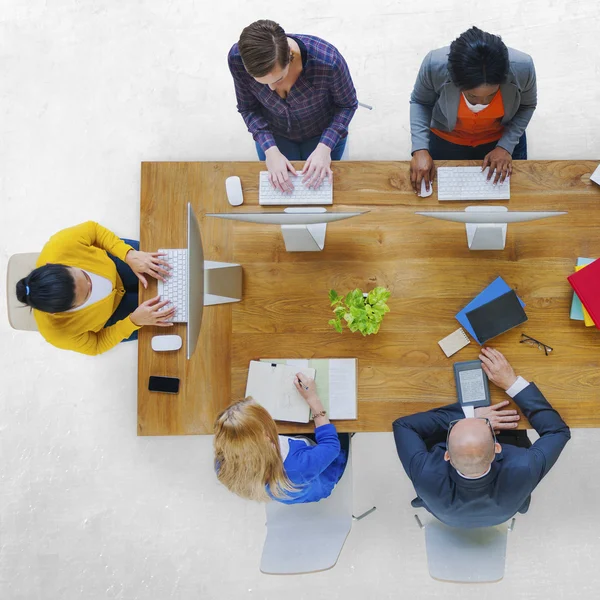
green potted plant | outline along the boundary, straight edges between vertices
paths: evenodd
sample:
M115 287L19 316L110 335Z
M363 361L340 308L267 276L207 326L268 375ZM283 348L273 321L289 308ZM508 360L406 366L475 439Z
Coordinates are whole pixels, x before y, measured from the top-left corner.
M384 287L379 286L367 293L363 293L359 288L349 292L345 296L341 296L334 290L329 290L329 298L335 317L328 322L337 332L342 333L344 321L351 332L359 331L364 336L378 332L384 316L390 310L386 302L392 293Z

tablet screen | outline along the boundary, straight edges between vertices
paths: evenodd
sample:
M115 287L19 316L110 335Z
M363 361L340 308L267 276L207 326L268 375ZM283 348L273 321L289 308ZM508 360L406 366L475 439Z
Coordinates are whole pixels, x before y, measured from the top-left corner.
M468 404L480 401L486 400L486 396L482 369L471 369L473 370L460 371L459 376L462 398L462 404Z

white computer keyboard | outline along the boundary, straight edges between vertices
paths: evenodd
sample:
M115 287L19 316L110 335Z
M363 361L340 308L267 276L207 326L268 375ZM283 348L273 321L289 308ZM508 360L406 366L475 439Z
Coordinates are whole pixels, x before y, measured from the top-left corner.
M438 167L437 172L437 191L439 200L489 200L510 199L510 182L507 178L504 183L493 184L494 176L490 181L486 181L489 168L482 172L480 167Z
M275 205L305 206L308 205L330 205L333 201L333 197L332 186L327 176L318 189L310 189L302 183L302 175L295 176L289 173L290 179L294 186L294 191L290 194L285 194L276 189L274 189L268 179L268 171L261 171L259 181L259 204L268 206Z
M187 295L188 279L188 249L159 249L158 252L167 255L160 258L167 262L171 268L170 272L170 276L165 278L165 282L158 280L158 293L161 297L161 301L168 300L176 309L174 316L167 321L186 323L188 317L187 313L188 303ZM166 308L171 307L168 304Z

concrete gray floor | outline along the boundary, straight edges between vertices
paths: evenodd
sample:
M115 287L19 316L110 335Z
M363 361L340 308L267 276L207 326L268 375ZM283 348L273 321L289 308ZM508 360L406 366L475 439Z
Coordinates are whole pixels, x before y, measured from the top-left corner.
M356 435L354 451L356 511L376 503L379 511L355 525L334 570L300 577L268 577L257 571L264 535L264 507L235 498L216 483L211 463L211 437L141 439L136 437L136 346L128 343L96 359L56 350L33 334L13 332L0 318L0 450L0 599L176 599L431 598L596 598L599 584L600 526L597 516L600 494L595 456L600 440L599 430L578 430L557 465L535 493L529 515L519 518L509 543L506 578L499 584L482 586L448 585L428 578L422 533L416 527L409 504L413 491L398 462L390 433ZM537 1L485 5L437 0L431 3L308 1L300 5L259 1L219 3L99 0L85 3L62 0L5 1L0 18L1 101L0 272L12 253L38 250L54 231L91 218L125 236L139 232L139 176L141 160L255 159L253 144L237 112L225 56L243 27L257 18L276 18L290 32L315 33L336 44L348 60L362 101L376 106L373 112L359 110L351 126L350 153L354 159L407 159L409 155L408 96L422 56L430 49L447 43L472 24L502 35L507 44L533 54L538 71L539 107L528 130L530 158L600 158L600 100L597 2ZM0 313L6 312L2 292Z

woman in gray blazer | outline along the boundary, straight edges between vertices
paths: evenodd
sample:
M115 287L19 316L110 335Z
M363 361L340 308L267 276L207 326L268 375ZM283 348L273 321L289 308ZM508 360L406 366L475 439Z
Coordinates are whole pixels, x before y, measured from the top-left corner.
M527 151L525 130L537 105L536 75L532 58L528 55L505 46L501 38L472 27L457 38L450 46L431 51L423 60L410 100L411 136L412 140L411 183L415 192L420 191L423 178L428 189L435 176L434 160L482 160L482 169L489 167L488 180L495 174L494 183L503 182L512 172L512 159L527 159Z

